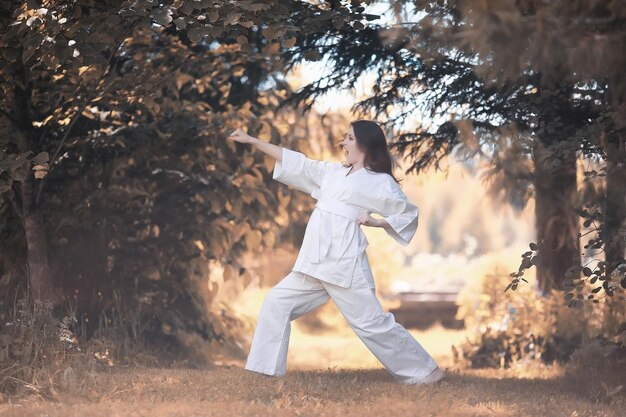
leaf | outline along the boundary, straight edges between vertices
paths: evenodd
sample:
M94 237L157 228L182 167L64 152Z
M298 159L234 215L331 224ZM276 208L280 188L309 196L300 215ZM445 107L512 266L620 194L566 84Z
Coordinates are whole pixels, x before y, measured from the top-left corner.
M216 23L219 19L220 16L218 12L216 11L211 11L209 14L209 21L212 23Z
M269 40L274 40L272 39L276 38L276 33L274 29L270 27L266 28L261 30L262 34L265 38Z
M242 278L243 278L243 284L244 290L252 281L252 274L247 270L245 270L245 271Z
M42 24L43 22L42 20L39 16L35 15L33 16L32 16L26 21L26 25L29 27L34 26L36 27Z
M380 17L379 15L367 14L363 14L363 17L365 17L367 21L377 20L381 18Z
M179 91L186 83L190 82L194 82L195 78L188 74L182 73L178 73L176 79L176 87Z
M238 273L232 265L224 265L224 271L223 278L224 282L226 282L231 280L235 278L239 275Z
M27 63L36 51L39 48L30 47L26 47L23 52L22 55L22 61L25 65Z
M297 39L295 36L289 38L283 39L282 43L284 47L288 48L292 48L296 43Z
M205 27L201 26L199 27L194 27L190 29L187 33L187 34L189 38L192 42L196 43L200 42L207 33L207 31Z
M248 5L244 5L241 7L247 10L255 12L257 11L266 10L271 8L271 5L266 4L262 3L253 3L255 4Z
M173 21L178 30L182 30L186 28L187 26L187 24L183 17L179 17Z
M41 152L31 159L33 163L37 164L41 164L49 161L49 154L46 152Z
M275 233L271 231L267 231L263 236L263 239L266 246L271 247L269 248L274 247L276 241L275 237L276 239Z
M28 174L28 170L26 166L27 165L22 165L22 166L14 171L13 176L14 181L21 182L23 182Z
M35 171L34 175L36 179L41 179L45 177L47 175L48 171L46 170L38 170L36 171Z
M259 230L253 230L246 234L246 244L248 249L254 249L258 248L262 241L263 236Z
M345 22L345 19L341 17L339 17L332 20L332 23L335 29L340 30L343 26Z
M317 61L321 59L321 55L320 55L319 51L315 50L308 50L303 53L304 58L310 61Z
M33 168L32 166L32 170L37 171L47 171L49 167L48 163L47 162L39 165L35 165Z
M172 12L169 8L166 8L162 9L157 9L152 11L151 17L153 18L156 23L162 26L167 26L173 20L172 17Z
M224 21L225 26L226 25L233 25L239 23L239 19L243 14L244 13L233 12L228 14Z
M108 27L114 28L120 24L121 20L121 18L117 15L112 15L105 20L105 25L110 26Z

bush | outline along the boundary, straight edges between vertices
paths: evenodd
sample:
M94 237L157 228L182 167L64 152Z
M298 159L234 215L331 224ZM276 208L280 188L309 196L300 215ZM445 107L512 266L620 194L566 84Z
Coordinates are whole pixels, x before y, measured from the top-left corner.
M616 323L626 321L623 304L615 306L609 301L597 304L584 303L578 308L570 308L564 305L562 292L554 290L546 297L542 297L535 289L532 282L521 286L514 292L503 291L510 279L504 269L497 267L493 274L485 276L483 280L465 288L459 297L459 307L456 318L464 320L470 336L459 346L453 346L455 362L460 365L476 368L493 367L507 368L519 362L538 361L545 363L567 363L577 349L594 340L608 344L615 351L623 348L623 342L620 338L622 333Z

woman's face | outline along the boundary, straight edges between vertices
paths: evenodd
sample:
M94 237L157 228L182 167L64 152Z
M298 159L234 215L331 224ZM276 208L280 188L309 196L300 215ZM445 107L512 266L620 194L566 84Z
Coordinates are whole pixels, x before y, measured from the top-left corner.
M348 132L345 136L340 145L344 148L347 163L353 164L359 161L362 161L365 155L365 154L358 149L357 143L352 126L351 125Z

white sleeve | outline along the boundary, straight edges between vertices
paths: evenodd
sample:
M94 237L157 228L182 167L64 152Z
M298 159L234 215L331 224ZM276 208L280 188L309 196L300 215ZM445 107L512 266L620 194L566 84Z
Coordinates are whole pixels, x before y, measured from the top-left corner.
M295 188L308 194L312 194L320 189L323 180L326 175L342 166L340 162L323 161L307 158L303 153L286 148L282 148L282 161L276 160L274 167L272 178L282 183Z
M407 246L416 232L418 226L419 216L419 211L417 207L409 201L407 197L398 184L390 177L389 183L383 185L381 190L375 194L379 197L371 200L372 212L379 214L390 224L391 229L385 227L385 230L392 238L403 246Z

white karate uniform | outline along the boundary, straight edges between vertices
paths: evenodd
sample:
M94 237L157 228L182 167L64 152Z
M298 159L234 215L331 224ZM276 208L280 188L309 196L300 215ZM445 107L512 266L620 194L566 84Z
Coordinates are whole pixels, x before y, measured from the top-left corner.
M375 294L375 283L365 250L369 243L355 218L360 212L378 213L393 227L385 230L396 241L406 247L414 235L418 224L418 208L409 201L403 191L390 175L362 168L347 175L350 169L337 162L313 160L299 152L283 148L281 161L276 161L273 174L274 179L307 193L318 200L307 225L302 245L292 271L267 294L260 311L245 369L279 377L285 374L291 321L332 299L358 336L398 382L410 384L417 382L437 368L436 362L402 325L396 323L392 313L385 312Z

